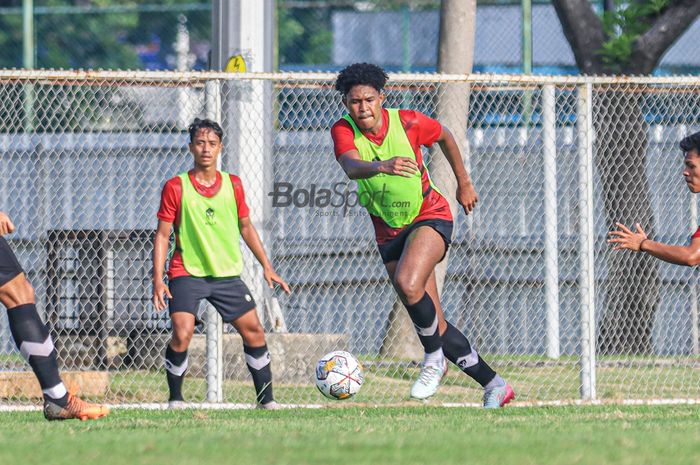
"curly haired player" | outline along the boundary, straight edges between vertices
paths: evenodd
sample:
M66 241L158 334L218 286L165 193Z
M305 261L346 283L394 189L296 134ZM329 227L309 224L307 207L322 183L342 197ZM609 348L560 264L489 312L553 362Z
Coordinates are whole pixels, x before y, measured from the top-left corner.
M409 313L425 351L421 373L410 391L413 398L424 399L434 395L446 370L445 357L484 387L484 408L500 408L514 398L513 390L479 355L462 333L445 319L439 300L434 269L444 258L451 241L453 220L448 202L431 181L422 157L421 147L438 143L449 162L458 182L457 199L467 215L476 207L478 196L463 163L459 149L452 134L437 121L417 111L382 108L385 97L383 91L388 77L383 69L373 64L358 63L347 67L339 73L335 84L349 113L333 125L331 130L336 158L349 178L357 181L360 197L373 222L378 249L392 283Z

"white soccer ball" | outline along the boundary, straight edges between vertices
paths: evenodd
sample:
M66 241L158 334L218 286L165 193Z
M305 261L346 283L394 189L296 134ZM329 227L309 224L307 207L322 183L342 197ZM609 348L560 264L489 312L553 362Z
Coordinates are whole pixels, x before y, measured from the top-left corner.
M348 352L344 351L334 351L325 355L318 361L316 369L316 386L323 395L329 398L339 400L347 399L358 393L362 385L363 381L362 367L354 356Z

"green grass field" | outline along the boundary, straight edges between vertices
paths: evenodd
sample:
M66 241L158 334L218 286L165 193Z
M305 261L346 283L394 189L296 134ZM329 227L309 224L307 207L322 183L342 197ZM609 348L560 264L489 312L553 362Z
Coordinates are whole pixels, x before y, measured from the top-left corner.
M533 408L507 408L497 411L468 408L409 407L304 409L273 411L238 410L234 411L193 410L175 411L116 410L107 418L92 422L47 423L39 412L0 413L0 464L214 464L467 464L631 464L700 464L700 405L678 405L673 406L604 406Z

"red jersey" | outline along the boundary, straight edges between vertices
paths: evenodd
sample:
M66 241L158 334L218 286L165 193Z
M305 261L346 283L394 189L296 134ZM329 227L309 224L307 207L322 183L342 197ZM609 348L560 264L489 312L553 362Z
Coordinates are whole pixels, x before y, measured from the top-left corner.
M430 146L437 141L442 131L442 125L437 121L417 111L411 110L399 110L399 116L401 123L415 154L416 160L422 173L421 179L423 192L430 191L424 199L418 215L413 222L431 219L453 220L449 205L446 199L434 189L430 189L430 183L427 170L425 168L421 150L421 146ZM341 155L351 150L357 150L354 141L354 131L349 122L344 119L340 119L332 126L331 131L336 159ZM378 244L387 243L396 237L405 228L392 228L377 216L370 215L374 226L376 239ZM368 139L377 145L381 145L388 132L389 115L387 109L382 109L383 123L380 133L376 135L364 134Z
M160 207L157 216L159 220L173 224L177 230L180 223L181 206L182 196L182 185L181 180L177 175L167 181L162 190ZM231 182L233 186L239 220L249 216L249 209L246 203L242 183L239 177L230 173ZM197 182L194 177L193 172L189 171L188 173L190 181L199 194L206 197L212 197L217 194L221 186L221 173L217 170L215 183L210 186L205 186ZM167 275L170 280L183 276L189 276L189 273L185 270L178 246L170 259Z
M700 237L700 228L699 226L695 233L691 236L691 240L695 238Z

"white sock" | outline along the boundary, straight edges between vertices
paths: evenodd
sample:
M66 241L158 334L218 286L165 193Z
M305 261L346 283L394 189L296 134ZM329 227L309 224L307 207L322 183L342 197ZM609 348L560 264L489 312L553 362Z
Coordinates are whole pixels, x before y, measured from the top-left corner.
M424 363L423 361L424 366L440 367L440 368L444 367L444 356L442 348L441 348L431 353L425 353L424 358Z
M67 393L67 391L64 384L62 382L57 385L51 388L45 389L42 392L49 397L53 399L62 399Z
M505 380L497 374L496 375L484 388L486 390L505 386L506 384Z

